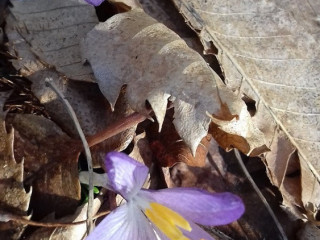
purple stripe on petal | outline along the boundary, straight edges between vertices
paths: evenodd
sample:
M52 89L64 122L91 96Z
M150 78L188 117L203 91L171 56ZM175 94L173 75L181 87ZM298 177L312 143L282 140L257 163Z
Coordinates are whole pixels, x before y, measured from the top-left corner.
M115 237L120 235L122 233L118 231L122 229L126 226L126 216L128 213L128 208L126 205L122 205L113 211L106 217L102 220L98 226L93 230L86 239L87 240L108 240L115 239Z
M94 6L98 6L105 0L85 0L86 2Z
M232 222L238 219L244 212L245 208L241 199L237 196L228 192L222 193L214 193L214 194L201 190L193 188L174 188L170 189L166 189L154 191L148 190L141 190L138 195L166 206L175 211L187 219L189 219L196 223L203 225L211 226L224 225Z
M133 196L140 190L144 183L147 177L148 173L148 168L144 165L131 158L125 154L117 152L111 152L107 154L105 161L106 172L108 176L111 187L112 186L113 190L117 192L123 196L127 201Z
M138 207L133 204L124 204L113 211L106 217L100 223L86 239L87 240L143 240L152 240L156 239L155 234L151 225Z

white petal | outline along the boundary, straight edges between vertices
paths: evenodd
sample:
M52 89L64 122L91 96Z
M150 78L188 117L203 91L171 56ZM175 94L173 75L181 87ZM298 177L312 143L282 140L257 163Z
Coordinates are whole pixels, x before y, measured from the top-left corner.
M147 219L143 214L139 208L133 203L128 203L119 207L108 215L94 230L88 237L87 240L143 240L152 240L156 239L156 236L151 225Z

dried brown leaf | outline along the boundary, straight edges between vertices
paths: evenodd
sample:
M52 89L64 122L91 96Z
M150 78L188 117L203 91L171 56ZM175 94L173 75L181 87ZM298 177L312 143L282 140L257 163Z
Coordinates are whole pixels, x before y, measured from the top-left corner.
M69 78L77 80L88 81L94 81L90 67L84 66L81 61L79 46L79 41L98 21L94 8L84 1L72 0L58 0L54 1L48 0L32 0L27 3L17 0L12 1L13 7L10 11L12 15L7 21L7 31L9 39L14 35L20 34L27 43L32 52L40 58L35 59L22 49L18 52L20 58L16 61L12 61L17 69L21 69L24 75L29 75L39 70L39 59L54 67Z
M28 217L28 211L32 190L26 191L24 187L24 161L18 162L15 160L14 147L14 132L12 128L8 133L5 124L5 118L6 114L2 111L5 101L9 96L11 92L0 92L0 142L0 193L0 206L1 210L19 216ZM0 223L0 239L15 239L19 238L23 231L25 226L20 224Z
M208 146L212 136L208 135L202 139L197 149L195 156L194 157L190 149L187 144L183 142L181 138L175 129L171 119L168 116L164 119L162 131L159 133L157 124L153 124L147 132L150 143L150 147L155 157L155 161L162 167L171 167L177 163L181 162L185 163L189 166L202 167L205 165L206 157L208 150Z
M123 85L127 84L128 101L134 110L142 113L146 113L145 101L149 102L159 123L159 129L161 129L166 112L168 98L172 101L175 110L174 123L178 133L191 149L194 155L202 138L207 135L210 119L205 112L216 114L221 107L221 102L227 105L232 114L238 115L244 104L239 98L223 87L221 80L209 67L199 54L189 48L185 42L177 35L138 8L126 13L118 14L98 25L88 33L82 44L83 57L90 62L102 92L113 106Z
M303 228L299 231L298 235L298 239L301 240L316 240L318 239L320 235L320 229L310 223L305 223L307 224L304 224Z
M285 156L276 163L274 157L285 148L297 148L300 160L302 192L300 197L306 210L315 214L320 203L320 171L318 158L320 150L319 114L320 110L319 99L319 43L319 26L318 21L319 5L314 2L306 1L293 2L276 0L268 1L214 1L174 0L175 4L193 28L198 32L205 47L209 53L212 42L219 51L218 58L224 71L226 84L235 91L244 93L256 102L257 112L254 119L258 126L265 134L271 152L266 154L267 166L270 164L274 182L280 189L287 173L282 166L289 166L290 155ZM276 141L277 128L282 130L288 141ZM281 172L272 172L281 167ZM273 140L277 142L282 144L273 144Z
M11 42L11 48L25 54L26 61L34 64L33 73L28 76L28 79L32 81L32 91L35 95L45 107L50 116L63 130L76 139L78 135L73 122L61 100L57 96L53 90L47 87L44 81L47 78L51 78L60 91L67 99L73 108L76 114L85 135L93 135L103 130L118 120L131 114L132 110L129 106L125 97L119 97L115 111L111 110L110 105L104 97L95 83L81 82L77 82L67 79L54 69L47 69L47 64L38 56L32 51L22 36L13 31L9 37ZM93 161L96 167L99 167L105 153L112 150L116 150L120 151L126 148L133 138L135 127L133 127L115 136L92 148Z
M212 122L210 126L210 132L218 143L222 147L228 151L234 148L238 149L244 153L250 156L257 156L264 152L269 150L264 143L264 136L262 132L250 121L251 117L245 105L240 113L239 119L235 118L229 121L225 121L218 119L212 118Z
M134 145L132 150L129 155L129 156L138 161L144 164L150 168L152 166L153 160L153 156L152 151L150 147L150 144L145 132L141 133L134 137L133 142Z
M16 115L11 123L19 134L16 139L15 150L18 156L25 159L25 169L28 174L26 180L26 184L33 186L33 196L31 205L35 219L39 219L54 211L59 216L72 213L76 208L80 199L80 184L78 178L78 158L82 147L81 142L73 140L69 137L53 122L45 118L33 115Z

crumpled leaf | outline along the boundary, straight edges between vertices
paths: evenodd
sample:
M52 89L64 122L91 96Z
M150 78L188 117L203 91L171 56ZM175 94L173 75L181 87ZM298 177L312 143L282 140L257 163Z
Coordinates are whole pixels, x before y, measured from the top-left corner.
M79 41L98 21L94 8L83 0L30 0L26 1L12 0L13 7L11 10L12 17L7 22L11 24L17 33L21 34L28 43L33 53L48 64L54 66L57 70L71 79L87 81L94 81L90 67L84 66L81 61L79 46ZM16 68L21 70L24 75L29 75L38 70L38 59L31 59L24 53L20 50L19 54L21 59L13 62ZM9 36L16 33L9 32Z
M5 102L11 92L0 92L0 119L1 123L0 130L0 183L0 206L2 210L12 214L28 218L28 211L32 190L26 191L23 184L24 178L24 162L22 158L20 163L15 160L13 145L14 139L14 132L12 128L8 133L5 124L5 118L6 114L2 110ZM23 232L25 226L19 224L0 223L0 239L18 239Z
M219 50L218 57L224 72L227 85L235 91L241 91L256 102L257 113L254 119L260 129L265 133L271 152L266 154L267 166L274 165L274 157L284 146L292 144L298 151L300 161L302 193L299 197L302 201L305 208L315 214L320 205L320 173L319 157L320 149L319 114L320 110L319 99L319 34L319 26L318 21L319 5L314 2L306 1L299 1L295 2L275 0L269 1L212 1L174 0L177 7L194 29L198 32L208 53L212 44ZM272 182L280 188L288 174L287 170L278 172L271 168L270 173ZM278 128L286 135L287 141L279 145L272 143ZM290 152L275 164L285 165L290 169Z
M264 143L260 139L264 139L264 135L255 125L251 120L250 122L251 117L248 111L246 106L243 106L238 119L234 118L229 121L225 121L213 118L212 117L212 122L211 127L209 131L213 136L219 144L222 147L227 150L232 150L230 149L236 148L250 156L256 156L263 152L265 152L269 150Z
M25 170L28 174L25 183L29 185L33 186L33 196L31 205L35 219L40 219L54 211L58 217L63 215L72 213L78 205L80 198L80 184L78 178L78 158L82 149L82 145L80 141L73 140L68 136L52 121L43 117L24 114L26 115L17 115L12 119L12 124L18 134L16 138L15 148L16 154L20 157L25 159Z
M113 106L119 94L120 88L127 83L127 94L129 103L135 111L146 113L145 101L149 102L159 123L159 129L161 129L167 106L168 100L172 102L175 110L174 117L174 124L177 131L182 138L191 149L194 155L202 138L207 135L210 119L205 112L218 115L221 107L221 102L227 104L229 111L236 116L244 104L241 100L226 90L222 91L223 86L217 88L217 82L221 82L220 78L212 71L198 53L189 48L181 38L163 25L147 15L142 10L136 9L129 12L116 15L104 22L99 24L91 31L87 35L82 44L83 57L90 62L101 91Z

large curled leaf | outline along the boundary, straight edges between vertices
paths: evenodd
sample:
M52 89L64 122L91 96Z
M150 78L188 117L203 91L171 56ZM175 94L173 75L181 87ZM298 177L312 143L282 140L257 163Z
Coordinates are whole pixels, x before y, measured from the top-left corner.
M179 134L192 150L194 154L202 138L207 135L210 118L205 114L208 112L224 119L221 109L221 104L225 104L232 115L239 115L241 109L245 108L245 104L230 91L227 91L221 83L221 79L214 73L200 55L189 47L179 36L157 21L138 9L129 12L116 15L105 22L99 24L91 31L87 35L82 44L83 57L90 62L102 92L113 106L118 97L120 89L123 85L127 84L128 101L134 110L141 112L146 112L145 107L146 100L150 103L161 128L166 111L168 100L172 101L175 110L174 117L174 124ZM263 138L260 134L260 147L263 144ZM248 134L259 134L255 131Z
M201 39L207 50L214 44L219 50L218 57L224 71L227 85L235 91L241 91L256 101L257 113L254 118L261 130L265 133L271 152L266 155L267 164L272 182L279 187L286 198L285 194L293 185L287 185L287 175L292 174L293 155L294 149L298 150L300 160L302 193L300 197L306 209L315 213L320 203L320 163L319 159L320 149L320 125L319 56L320 52L319 43L319 29L318 16L320 9L316 1L290 1L274 0L270 1L234 0L229 1L217 0L213 1L199 0L174 0L178 8L193 28L199 32ZM286 201L298 206L298 201L292 202L292 197ZM292 143L293 147L287 146Z

